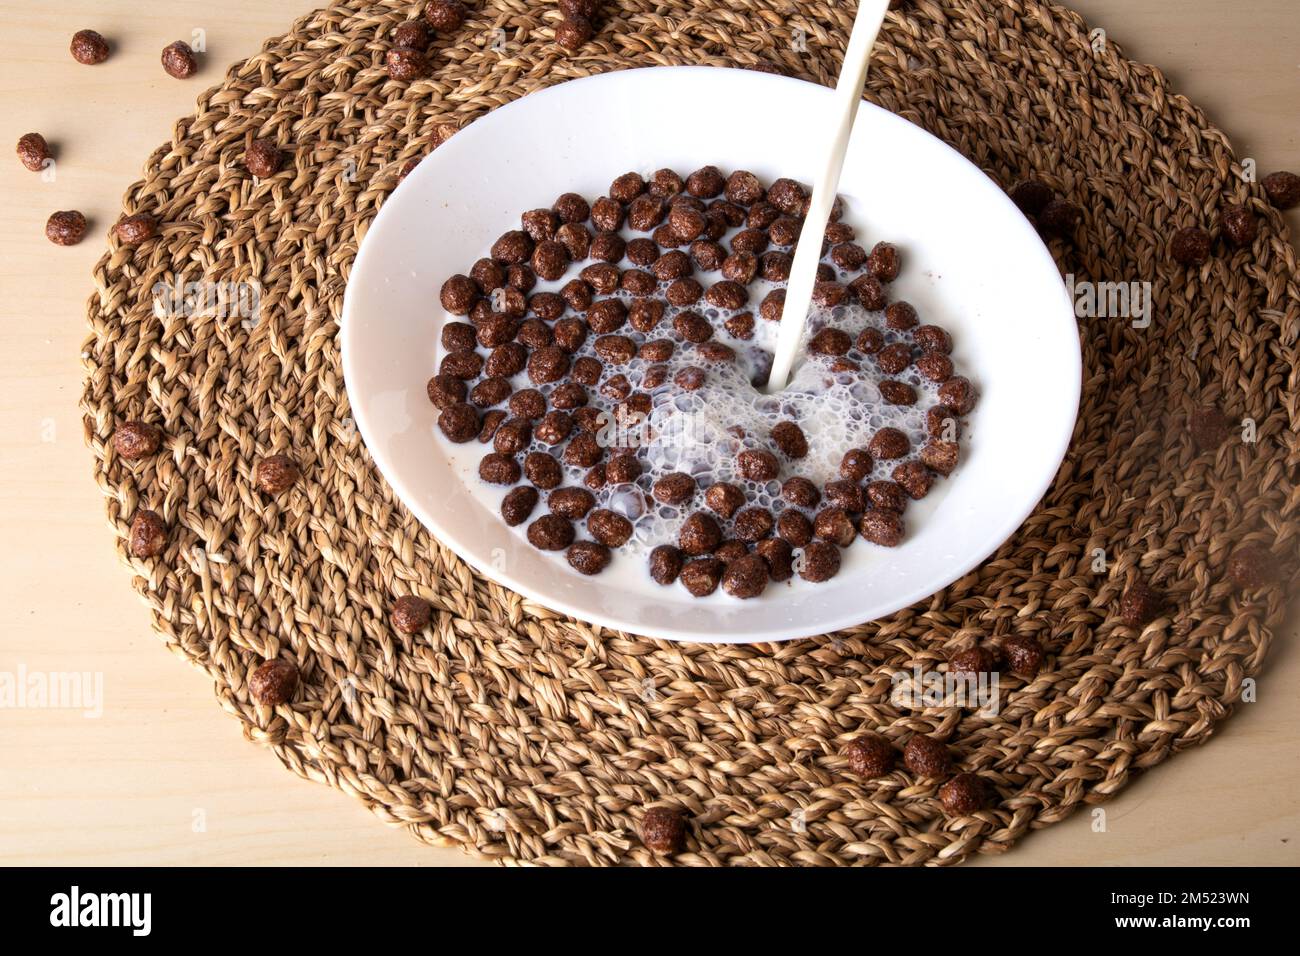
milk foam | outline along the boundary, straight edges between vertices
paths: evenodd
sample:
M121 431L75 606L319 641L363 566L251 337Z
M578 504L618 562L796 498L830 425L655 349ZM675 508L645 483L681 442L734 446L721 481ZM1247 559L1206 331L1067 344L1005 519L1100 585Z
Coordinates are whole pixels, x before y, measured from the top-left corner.
M679 526L688 514L702 507L701 493L715 482L730 482L745 491L749 506L765 507L777 515L789 505L780 498L781 482L793 476L806 477L819 487L837 478L840 461L849 449L865 447L874 433L887 425L907 433L915 453L926 440L926 410L937 403L937 388L911 368L903 376L882 375L872 359L853 349L844 357L857 362L861 371L833 373L826 357L807 354L807 342L823 327L843 328L854 340L865 327L880 329L887 344L907 340L904 334L887 329L882 315L854 303L810 312L799 359L787 389L776 395L766 395L751 383L769 369L779 323L757 319L752 341L735 340L722 326L723 317L714 309L697 309L715 325L714 338L737 351L735 363L706 363L671 326L674 315L692 309L667 306L662 323L644 339L672 339L675 353L667 362L654 363L638 358L618 367L606 367L605 377L622 372L636 389L649 365L666 365L666 382L649 392L653 404L647 420L649 439L639 440L636 429L627 429L621 437L635 445L644 471L634 484L608 486L595 492L598 507L613 509L633 522L634 536L624 549L644 554L657 545L676 542ZM649 496L654 480L675 470L695 476L700 493L683 507L660 504ZM770 450L782 461L780 479L761 484L737 475L735 457L745 449ZM796 422L804 432L810 450L804 459L788 460L769 439L772 428L782 420ZM918 392L915 406L887 405L879 392L879 383L888 378L909 382ZM678 371L691 365L706 369L706 385L693 392L683 390L672 381ZM616 401L601 395L598 387L589 390L590 404L606 413L611 424ZM586 469L564 464L565 485L582 485ZM887 479L899 460L876 462L870 480ZM574 356L595 356L593 334ZM523 372L514 383L515 389L533 387ZM528 450L556 452L536 439ZM625 327L620 333L641 337ZM554 385L539 387L547 395Z

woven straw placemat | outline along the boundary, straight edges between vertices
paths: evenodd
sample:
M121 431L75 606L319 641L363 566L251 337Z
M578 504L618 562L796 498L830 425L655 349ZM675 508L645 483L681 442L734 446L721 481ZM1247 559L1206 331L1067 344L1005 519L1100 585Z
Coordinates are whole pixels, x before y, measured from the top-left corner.
M1125 318L1080 320L1086 379L1073 445L1044 503L991 559L940 593L887 619L823 638L779 645L707 646L662 643L566 620L478 577L415 522L379 475L349 418L336 338L344 289L359 243L406 162L429 151L445 124L458 126L537 88L605 70L658 64L769 65L822 84L833 79L855 9L826 2L631 0L606 4L596 38L573 55L554 44L555 6L511 0L478 2L464 27L435 41L431 79L392 82L382 65L390 31L422 4L347 0L306 17L231 71L151 158L123 208L161 217L161 238L135 247L112 244L95 271L84 422L111 520L124 544L136 509L155 509L169 526L167 550L154 560L126 558L167 646L211 674L220 704L296 773L339 787L422 840L498 859L539 863L828 864L952 864L974 851L1004 851L1020 836L1118 792L1134 774L1209 736L1257 672L1282 615L1296 547L1296 346L1300 312L1293 254L1280 218L1242 174L1226 139L1153 68L1126 60L1114 43L1094 44L1077 14L1030 0L919 0L890 15L874 60L868 97L947 140L1004 186L1037 175L1085 210L1075 242L1051 241L1062 270L1082 280L1152 282L1155 321L1143 330ZM1047 647L1047 666L1032 682L1006 677L996 717L960 708L899 709L888 701L893 672L940 666L956 649L1028 634ZM869 782L849 774L843 744L870 729L901 745L918 730L946 740L961 769L976 771L997 790L993 807L970 816L946 817L933 783L901 770ZM179 282L260 283L261 319L243 323L213 309L182 317L154 312L154 286ZM1170 260L1169 237L1181 225L1216 227L1219 208L1247 202L1261 222L1254 248L1233 252L1221 242L1206 265L1188 270ZM675 804L690 816L687 850L672 859L650 854L636 835L645 806ZM290 705L254 706L248 680L259 662L278 656L298 663L303 683ZM1254 438L1200 452L1188 434L1189 413L1206 404L1253 423ZM1286 571L1271 587L1242 591L1226 578L1230 554L1246 542L1266 545ZM1124 586L1141 577L1169 595L1169 610L1141 629L1122 626L1115 612ZM120 460L111 444L116 424L133 418L157 423L166 435L161 453L139 463ZM277 451L296 457L304 476L289 493L267 497L252 486L253 463ZM242 166L247 143L268 136L292 151L280 174L257 183ZM434 603L433 625L412 637L390 626L391 602L411 592Z

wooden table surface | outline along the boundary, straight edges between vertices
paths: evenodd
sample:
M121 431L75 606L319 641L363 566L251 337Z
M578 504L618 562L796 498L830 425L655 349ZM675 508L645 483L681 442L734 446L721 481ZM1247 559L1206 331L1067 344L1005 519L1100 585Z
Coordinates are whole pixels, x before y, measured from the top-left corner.
M79 361L92 266L103 250L102 234L117 219L120 198L175 119L192 112L195 96L313 5L310 0L60 0L53 4L0 0L8 51L0 66L0 110L8 143L35 129L57 145L57 177L46 183L10 158L0 164L0 371L0 674L27 671L91 672L103 675L102 715L66 710L0 709L0 864L464 864L469 858L454 850L433 850L380 823L350 797L293 776L269 752L242 740L237 724L216 707L207 678L171 656L151 633L148 616L118 562L81 434ZM1179 756L1107 803L1105 833L1084 812L1027 839L1012 852L979 864L1294 864L1300 861L1300 674L1295 616L1277 639L1255 704L1244 706L1211 744ZM1233 138L1239 156L1256 157L1261 171L1300 167L1300 25L1294 0L1079 0L1076 6L1130 55L1158 65ZM203 29L209 46L198 77L178 82L160 71L160 49ZM86 240L74 248L55 248L42 235L50 211L80 208L93 222ZM70 35L81 27L99 29L116 47L110 62L92 68L76 64L67 53Z

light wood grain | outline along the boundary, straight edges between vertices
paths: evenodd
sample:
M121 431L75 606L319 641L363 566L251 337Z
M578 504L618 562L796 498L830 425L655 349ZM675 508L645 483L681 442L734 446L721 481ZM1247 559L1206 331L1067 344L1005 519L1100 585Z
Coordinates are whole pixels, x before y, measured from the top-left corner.
M102 672L105 699L102 717L88 719L75 711L0 710L0 864L463 864L469 859L455 850L432 850L379 823L350 798L285 772L272 755L242 740L236 723L216 707L206 678L170 656L151 633L147 614L118 565L91 474L77 406L89 273L125 188L200 91L311 7L300 0L159 0L66 0L43 4L0 0L7 54L0 64L0 110L9 142L28 130L41 131L58 148L58 178L46 184L10 159L0 163L0 322L2 326L0 413L0 669ZM1009 854L980 863L1039 864L1251 864L1300 862L1300 662L1294 624L1279 635L1256 704L1245 707L1209 746L1187 753L1139 781L1106 807L1106 832L1096 832L1083 814L1029 838ZM1293 0L1082 0L1076 5L1131 55L1157 63L1232 136L1239 155L1256 157L1262 170L1299 167L1300 33ZM189 82L167 78L157 60L163 45L204 28L209 46L200 74ZM56 248L43 240L43 223L52 210L78 207L93 221L91 235L77 248ZM95 27L115 44L113 59L95 68L78 65L66 52L73 31Z

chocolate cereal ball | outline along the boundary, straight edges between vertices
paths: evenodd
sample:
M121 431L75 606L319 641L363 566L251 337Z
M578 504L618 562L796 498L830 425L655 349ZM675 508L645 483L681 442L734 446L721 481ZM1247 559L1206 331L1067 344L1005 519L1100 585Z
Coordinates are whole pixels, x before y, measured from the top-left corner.
M910 450L910 442L906 434L900 430L892 427L884 427L877 431L868 443L867 450L874 459L891 460L901 458L908 454Z
M1229 579L1239 588L1248 590L1262 587L1272 582L1275 576L1274 567L1275 562L1269 549L1259 544L1248 544L1237 549L1230 557L1227 570Z
M722 541L721 528L712 516L703 512L695 512L684 521L679 531L679 547L688 556L700 556L712 552Z
M521 474L521 469L515 458L508 454L494 451L486 455L481 459L478 470L479 479L489 484L506 485L512 485L519 481Z
M790 178L780 178L773 182L767 193L767 200L779 210L787 215L794 216L802 216L805 204L808 198L808 194L802 185Z
M501 506L501 514L507 526L514 527L526 521L531 515L539 500L539 494L535 487L528 486L520 486L511 489L504 497Z
M797 507L810 508L815 507L821 499L821 492L811 480L801 476L796 476L788 479L781 485L781 497L787 502Z
M950 475L958 463L960 453L958 444L953 442L937 441L931 441L921 448L920 455L920 460L928 468L942 475Z
M455 378L463 378L467 381L477 377L484 367L484 357L477 352L466 350L457 352L449 352L442 356L442 363L438 365L438 371L445 375L449 375Z
M440 293L440 301L443 308L448 312L455 315L467 315L480 297L479 288L473 280L465 275L458 274L452 276L443 283Z
M536 487L543 490L550 490L559 486L563 479L563 473L559 462L551 455L545 452L535 451L525 455L523 472L525 477Z
M846 750L850 771L867 779L874 779L892 772L897 756L897 751L884 737L873 733L859 735L847 745Z
M622 546L631 538L634 528L628 519L608 509L596 509L589 514L586 524L587 532L598 542L612 548Z
M1156 618L1165 605L1163 597L1142 578L1135 578L1122 593L1119 604L1119 618L1128 627L1140 628Z
M778 251L764 253L759 260L759 271L762 278L770 282L784 282L789 279L792 262L792 257L786 253ZM778 319L784 299L783 295L779 303L774 306Z
M954 674L975 676L993 673L998 668L995 654L987 648L976 646L953 654L949 659L949 671Z
M113 437L114 449L119 457L132 461L143 459L156 453L161 445L162 435L160 429L155 426L139 420L123 422L115 431Z
M887 547L897 546L903 539L905 532L903 520L897 512L874 509L865 512L860 519L858 527L863 537L874 544Z
M671 169L663 168L653 174L648 184L648 190L650 194L662 199L668 199L681 193L685 187L684 182L680 175Z
M677 239L685 243L689 243L701 237L706 232L707 222L704 213L683 204L676 204L670 208L667 220L669 227Z
M438 419L438 426L446 438L455 443L465 443L476 437L479 431L479 419L477 411L470 405L462 401L448 405L442 409Z
M973 773L960 773L940 787L939 798L946 812L952 816L964 816L972 814L984 808L987 803L987 793L983 780Z
M611 552L605 545L592 541L577 541L569 547L566 553L567 560L571 567L583 574L588 576L598 574L607 567L611 559Z
M650 232L663 221L665 212L663 202L658 197L651 195L642 195L633 200L628 206L626 220L629 227L633 230L639 232Z
M261 460L256 465L254 471L254 480L257 487L267 494L280 494L294 485L300 477L300 470L296 462L286 454L275 454Z
M485 444L493 440L496 432L500 426L506 420L507 416L505 412L496 408L484 413L478 437L478 443Z
M589 252L591 258L613 264L618 262L624 257L626 250L626 241L615 231L602 231L597 233L593 239ZM621 288L641 294L648 294L654 290L654 278L645 273L631 270L622 275L620 282ZM649 287L645 286L643 280L634 277L645 276L649 281ZM595 208L592 216L596 216Z
M1264 177L1261 184L1269 200L1276 208L1285 210L1293 208L1300 204L1300 176L1292 172L1283 171L1270 174Z
M426 390L430 401L436 408L445 409L452 405L464 402L467 396L467 386L465 381L454 376L440 373L432 377L427 384Z
M1010 196L1017 206L1028 216L1037 215L1055 196L1054 190L1040 180L1032 179L1021 182L1010 191Z
M940 387L938 394L939 401L954 410L957 414L964 415L969 413L975 405L976 397L974 388L968 379L962 376L953 376Z
M823 308L832 308L841 304L846 300L848 295L846 287L838 282L827 280L815 282L812 297L813 304Z
M769 481L774 479L778 476L780 469L779 461L772 453L762 450L748 449L739 453L736 460L737 471L744 478L756 481Z
M850 513L859 513L865 510L866 506L865 492L862 486L851 480L844 479L827 482L824 488L824 495L829 504Z
M851 518L843 508L835 507L826 507L818 513L813 524L814 533L817 538L841 547L848 547L856 536L857 530Z
M906 509L907 497L902 487L893 481L880 480L868 483L865 489L867 500L873 508L902 514Z
M759 507L752 507L741 510L736 514L733 525L736 537L745 542L757 542L767 537L772 533L775 522L771 512L765 508Z
M843 242L833 247L831 253L832 261L839 267L847 271L855 271L863 266L867 259L868 255L865 249L859 244L851 242Z
M297 668L292 662L278 658L263 662L252 674L249 681L249 692L257 703L266 706L279 706L290 701L297 687L299 680L299 673Z
M136 513L130 526L128 544L128 550L135 557L144 559L155 557L163 552L166 545L167 529L161 517L155 512L148 510L141 510Z
M754 312L741 312L740 315L734 315L723 323L724 329L743 342L747 342L754 337Z
M154 217L147 214L136 214L121 219L115 226L115 234L121 243L129 245L138 244L156 236L158 223Z
M86 29L75 32L70 43L70 53L78 62L87 65L95 65L103 62L108 58L110 50L107 42L102 35L93 30Z
M50 151L47 141L40 133L33 132L22 135L17 144L16 152L23 165L30 171L41 171L50 156Z
M927 352L915 361L916 367L926 379L938 383L943 383L954 375L954 367L950 358L945 354L937 352Z
M927 432L933 437L945 440L955 440L960 434L960 425L957 419L955 410L945 405L936 405L927 410L926 419Z
M724 518L730 518L745 503L746 499L744 492L737 487L728 483L719 482L711 486L705 493L705 504L715 513Z
M556 489L548 496L548 506L551 512L570 520L576 521L585 518L595 504L595 496L585 488L571 487Z
M853 448L845 453L839 466L839 473L843 479L854 481L863 481L872 471L874 462L870 452L862 448Z
M1035 638L1025 635L1011 635L1004 640L1002 646L1002 654L1010 671L1025 678L1031 678L1037 675L1044 663L1044 650Z
M671 472L657 479L652 486L652 495L659 502L671 505L679 505L685 503L694 495L696 488L696 480L691 476L682 472Z
M402 82L410 82L427 76L430 72L430 65L428 59L423 51L412 47L395 46L386 51L385 62L390 78Z
M623 451L612 456L606 468L606 477L610 484L629 484L637 479L642 471L642 464L631 451Z
M1175 261L1186 266L1195 266L1204 263L1209 257L1212 246L1212 239L1208 232L1198 227L1189 227L1180 230L1174 234L1170 246L1170 252Z
M441 334L441 344L446 351L462 351L475 349L477 342L477 335L475 327L469 323L457 322L450 322L443 326Z
M904 750L904 762L908 769L919 776L932 778L946 775L950 766L950 757L946 745L931 737L917 733L908 742Z
M705 294L705 299L708 304L724 311L734 311L743 308L747 301L748 294L744 286L739 283L725 279L712 285Z
M766 587L769 579L768 563L759 554L746 554L728 562L723 572L721 583L725 592L736 598L747 599L760 595Z
M526 449L532 440L532 425L528 420L518 419L509 419L501 424L495 433L493 441L493 448L499 453L512 456Z
M1064 239L1069 239L1073 237L1077 228L1083 219L1083 211L1078 205L1063 198L1058 197L1052 200L1044 207L1039 216L1038 222L1040 230L1050 236L1057 236Z
M779 538L767 538L754 545L755 553L761 557L766 562L770 579L774 582L784 582L793 576L793 549L788 542Z
M534 351L529 358L527 364L529 378L535 385L555 382L561 379L569 369L570 360L568 354L562 347L550 346Z
M813 538L813 525L806 515L794 510L789 509L782 511L777 521L777 533L782 540L795 547L805 547Z
M555 29L555 38L557 45L569 52L575 52L593 38L595 31L594 26L590 20L584 17L564 18Z
M1258 234L1258 221L1254 214L1248 207L1241 205L1232 205L1224 208L1220 218L1222 233L1229 243L1238 248L1244 248L1252 245Z
M648 562L650 577L657 583L661 585L667 585L676 580L682 569L684 561L684 557L679 549L671 545L661 545L656 547L651 551Z
M934 476L923 462L914 460L905 462L895 467L891 473L891 478L914 500L919 500L925 497L932 488Z
M589 468L597 464L604 457L604 449L591 432L583 431L573 436L564 449L563 456L565 463L584 468Z
M952 338L943 328L933 325L921 325L912 330L912 341L926 353L938 352L946 355L952 351Z
M573 543L575 534L572 522L553 514L547 514L535 520L529 525L526 533L529 543L539 550L565 550Z
M697 597L704 597L713 593L720 583L724 567L723 562L715 558L697 558L686 563L680 572L679 579L688 592Z
M903 331L913 328L918 325L919 320L917 311L911 304L901 300L889 304L884 311L887 327L892 330Z
M524 346L517 342L508 342L493 349L484 365L484 369L489 376L509 378L523 370L528 352Z
M743 206L750 206L764 197L765 192L761 182L752 172L739 170L732 173L726 180L724 191L728 201Z
M423 49L429 45L428 29L425 23L418 20L411 20L398 25L391 34L395 46Z
M866 263L867 269L871 276L883 283L888 283L896 279L901 269L901 263L899 253L896 247L886 241L875 244L869 255Z
M713 335L713 327L705 318L695 311L684 311L673 318L673 329L689 342L699 344L708 340ZM675 284L687 280L676 280Z
M483 293L489 293L504 286L507 281L507 272L505 268L487 256L477 260L469 271L469 276L477 285Z
M45 235L50 242L63 246L69 246L77 244L83 238L87 228L87 222L83 214L75 210L56 211L48 218L45 229Z
M400 632L407 634L416 634L429 625L432 617L432 605L425 599L412 595L403 595L395 602L390 615L394 628Z
M809 582L818 583L828 580L836 575L840 569L841 559L839 549L834 545L824 541L814 541L805 546L796 566L801 577Z
M668 807L652 807L647 810L641 824L641 839L646 848L657 854L666 855L680 852L684 845L686 832L685 817L679 809Z
M865 355L876 356L885 349L885 341L883 333L878 329L868 327L860 333L855 343L855 347ZM910 357L910 349L907 357Z
M491 248L491 257L499 263L507 265L523 263L529 260L534 250L534 242L528 234L521 230L510 230L498 238Z
M592 239L590 232L583 226L575 222L568 222L561 225L557 230L554 238L565 247L573 261L580 261L588 256ZM565 300L575 309L586 308L572 297L579 287L586 288L581 282L576 287L571 283L560 291Z
M692 196L704 199L711 199L722 194L726 185L726 181L716 166L708 165L693 172L688 176L685 183L687 192Z
M809 352L820 355L837 356L843 355L849 351L853 343L852 337L846 332L840 329L827 327L820 330L813 336L808 345Z
M521 216L521 228L536 242L554 239L559 226L559 218L553 210L545 208L537 208L524 212Z
M424 7L424 16L430 27L440 33L446 33L458 29L464 22L468 14L467 8L458 0L432 0Z
M808 445L806 437L798 425L790 421L783 421L776 424L771 431L771 440L788 459L803 459L808 453Z
M724 566L730 562L748 554L749 550L745 542L734 539L726 539L718 546L712 556L723 562Z

